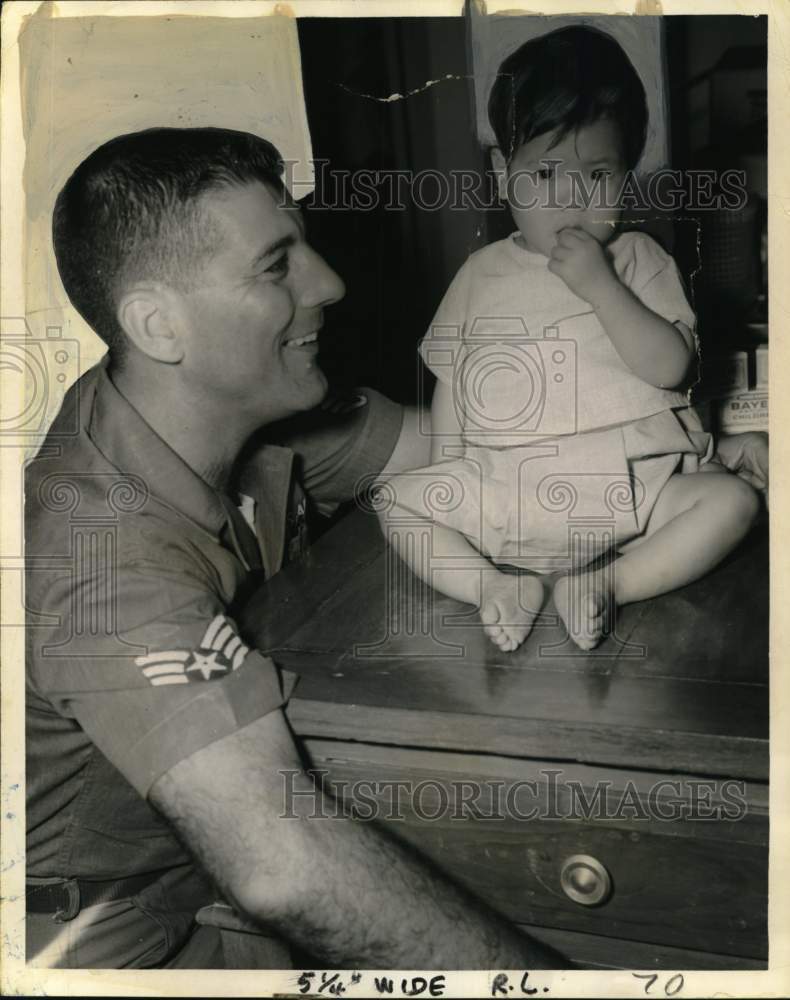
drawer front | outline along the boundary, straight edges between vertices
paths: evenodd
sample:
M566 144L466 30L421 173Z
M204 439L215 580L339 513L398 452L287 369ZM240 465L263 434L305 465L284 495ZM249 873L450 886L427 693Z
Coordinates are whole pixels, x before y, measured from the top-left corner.
M672 776L610 772L583 766L440 753L308 740L307 747L317 770L326 771L326 786L357 806L364 819L372 815L431 859L435 865L517 923L761 960L767 956L767 823L764 786L744 788L739 819L732 808L733 789L721 800L719 786L704 795L703 816L725 800L730 805L718 818L667 820L669 799L653 800L649 791ZM676 810L690 809L699 779L678 777L680 794L670 794ZM606 787L606 805L579 813L579 793L570 788L582 788L588 804L594 801L594 789Z
M689 947L681 948L564 930L528 925L519 925L520 930L564 955L569 956L577 968L584 969L666 970L749 971L759 971L767 968L767 959L757 959L693 950Z

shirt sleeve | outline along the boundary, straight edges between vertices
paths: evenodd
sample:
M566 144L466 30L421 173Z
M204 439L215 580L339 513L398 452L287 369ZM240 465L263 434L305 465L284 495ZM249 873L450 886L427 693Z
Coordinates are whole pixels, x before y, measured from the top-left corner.
M61 623L53 628L32 629L34 649L29 657L29 671L34 687L61 714L77 721L97 747L144 798L155 781L181 760L283 705L294 683L290 674L281 678L272 661L244 643L202 567L165 538L148 537L147 545L156 558L144 558L120 552L110 573L86 572L79 579L67 575L48 587L44 606Z
M472 263L470 258L462 265L449 286L441 302L426 334L420 344L419 350L425 364L439 380L448 384L453 384L453 373L459 369L465 355L464 336L468 313L472 268Z
M628 286L646 307L671 323L681 322L694 332L696 324L696 317L688 301L681 276L672 257L667 253L651 238L645 234L635 232L633 242L633 254L628 261L623 278Z
M319 408L296 420L281 425L273 437L277 443L289 447L297 456L299 480L307 495L320 511L327 512L338 504L351 499L386 465L400 436L403 420L403 407L371 388L356 388L332 397L325 408Z

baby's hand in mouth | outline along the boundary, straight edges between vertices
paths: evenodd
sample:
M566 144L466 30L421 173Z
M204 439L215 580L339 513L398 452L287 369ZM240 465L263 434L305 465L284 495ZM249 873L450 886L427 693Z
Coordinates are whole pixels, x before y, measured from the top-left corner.
M599 241L579 226L568 226L558 231L556 244L552 249L548 266L551 272L557 274L576 295L590 303L603 291L609 282L617 280L608 253Z

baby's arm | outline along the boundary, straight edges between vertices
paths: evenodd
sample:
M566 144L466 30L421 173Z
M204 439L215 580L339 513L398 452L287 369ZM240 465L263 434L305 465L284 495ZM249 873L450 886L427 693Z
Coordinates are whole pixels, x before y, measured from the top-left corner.
M635 374L652 385L664 388L674 388L683 382L695 352L694 338L690 329L683 323L672 324L648 308L620 280L604 247L593 237L580 228L566 228L560 233L549 263L549 270L561 277L572 291L592 305L600 322L623 360Z

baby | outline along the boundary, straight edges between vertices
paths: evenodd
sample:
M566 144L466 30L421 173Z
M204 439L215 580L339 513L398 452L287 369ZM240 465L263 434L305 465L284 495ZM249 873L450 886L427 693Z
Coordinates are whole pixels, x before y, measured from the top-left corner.
M493 157L517 232L473 254L453 280L419 349L438 379L432 405L432 466L392 477L384 488L397 512L431 524L431 559L421 564L400 531L394 543L415 572L447 596L478 605L485 630L497 647L508 652L522 644L547 595L539 574L553 572L555 605L576 645L589 650L610 630L615 607L679 588L714 568L747 533L759 510L756 491L713 459L713 444L680 388L694 380L696 354L695 321L674 262L647 234L618 232L620 188L642 154L648 122L644 89L627 56L610 36L587 27L570 27L527 42L501 65L488 110L498 144ZM533 570L530 575L501 572L497 563Z

